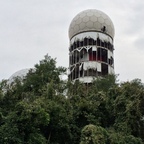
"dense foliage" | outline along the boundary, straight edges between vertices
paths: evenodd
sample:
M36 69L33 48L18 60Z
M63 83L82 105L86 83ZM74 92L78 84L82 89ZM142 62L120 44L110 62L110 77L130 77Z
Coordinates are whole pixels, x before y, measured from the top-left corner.
M138 79L128 82L118 83L116 76L110 75L103 78L99 78L90 85L86 85L77 81L74 84L60 79L60 75L66 72L65 67L56 67L56 60L48 56L43 60L40 63L35 65L35 68L30 70L25 79L21 81L20 79L16 78L14 83L8 84L6 80L3 80L0 84L0 143L3 144L140 144L144 143L144 84Z

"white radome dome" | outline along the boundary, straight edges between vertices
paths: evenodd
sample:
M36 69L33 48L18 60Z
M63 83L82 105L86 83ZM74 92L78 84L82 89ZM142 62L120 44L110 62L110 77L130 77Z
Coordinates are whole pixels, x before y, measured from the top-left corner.
M14 82L16 78L22 79L21 80L25 78L25 77L29 71L30 69L28 67L27 69L23 69L16 72L8 79L8 84L10 84Z
M102 32L102 29L105 25L106 31L105 33L109 35L113 40L114 36L114 26L110 18L109 17L109 16L102 12L98 10L92 9L88 9L90 10L86 10L81 12L74 17L69 27L69 36L70 40L76 35L80 33L92 31Z

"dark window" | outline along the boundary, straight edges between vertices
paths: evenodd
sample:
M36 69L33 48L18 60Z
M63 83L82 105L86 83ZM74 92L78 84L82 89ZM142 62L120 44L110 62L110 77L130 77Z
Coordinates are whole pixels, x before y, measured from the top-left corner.
M81 46L80 45L80 42L78 40L77 42L77 47Z
M73 50L76 49L76 42L74 42L73 46Z
M89 76L97 76L97 71L93 69L89 69L88 72Z
M86 38L84 38L84 46L87 46L88 44L88 39Z
M91 51L89 54L89 61L96 61L96 51Z
M101 41L101 46L104 47L104 42Z
M107 54L107 50L106 49L102 49L102 54L101 52L102 56L102 61L107 63L107 58L108 60Z
M89 38L88 41L88 45L93 45L94 44L94 40L91 38Z
M102 61L107 63L107 58L108 60L107 54L107 50L102 48L98 48L97 51L98 52L97 56L97 60Z
M108 73L108 65L103 63L101 64L102 68L102 75L107 75Z
M97 38L97 46L100 46L100 40L101 39Z
M80 47L81 46L85 45L83 43L85 42L81 41L80 43Z
M105 48L109 48L107 46L107 42L104 42Z

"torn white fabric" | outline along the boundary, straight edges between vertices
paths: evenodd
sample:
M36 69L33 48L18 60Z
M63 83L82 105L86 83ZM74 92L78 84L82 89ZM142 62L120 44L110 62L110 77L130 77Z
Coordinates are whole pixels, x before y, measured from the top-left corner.
M83 63L81 63L79 67L79 71L83 70L82 69Z
M114 74L115 72L114 73L114 68L109 65L108 68L108 73L110 74Z
M93 61L95 62L89 61L88 62L84 62L83 68L84 70L93 69L98 71L101 72L101 63L97 62Z
M84 76L86 77L81 77L74 80L74 81L77 80L78 80L84 83L91 83L94 79L95 81L96 77L88 76Z
M85 38L91 38L95 40L98 38L102 40L103 41L110 42L112 45L113 41L112 38L109 36L103 33L99 32L83 32L85 33L81 33L75 36L71 39L70 44L73 44L75 41L80 40L81 41Z
M108 57L110 60L111 56L113 59L113 54L109 49L108 52Z
M92 51L97 51L97 50L96 46L93 46L92 49Z

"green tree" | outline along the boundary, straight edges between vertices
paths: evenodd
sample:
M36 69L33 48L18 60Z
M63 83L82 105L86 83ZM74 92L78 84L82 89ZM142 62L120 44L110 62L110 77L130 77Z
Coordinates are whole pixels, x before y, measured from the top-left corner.
M51 58L51 57L47 55L46 54L45 59L41 60L39 64L36 64L34 69L31 69L27 75L25 80L23 82L23 87L25 92L28 91L32 91L37 95L43 94L42 93L42 91L41 91L43 87L47 86L52 80L54 84L53 86L55 90L56 89L58 88L58 85L61 81L59 76L64 73L66 72L66 68L62 67L56 67L56 59Z
M0 84L0 143L11 144L16 143L21 144L30 144L34 143L39 144L43 143L56 144L66 144L91 143L124 144L131 143L142 144L144 141L144 86L142 82L138 79L128 82L118 83L117 77L113 75L109 75L105 77L98 78L90 84L85 84L78 81L74 83L69 81L67 82L58 77L63 73L65 73L66 69L62 67L56 67L56 60L51 58L50 56L46 56L40 63L35 65L35 68L30 70L24 80L18 78L17 77L13 83L9 84L4 79Z
M107 141L108 136L108 132L103 128L101 126L97 126L90 124L88 125L87 125L82 129L81 136L81 140L80 144L105 144Z
M114 126L118 131L122 131L133 135L137 137L139 137L139 136L143 138L143 134L144 122L142 119L144 115L144 106L142 105L144 102L144 97L143 99L144 91L144 87L140 81L138 80L132 80L134 81L122 83L120 89L121 87L121 91L114 101L114 112L116 117Z
M21 143L25 144L30 143L42 144L46 143L46 140L44 136L42 131L43 127L46 127L49 123L50 118L49 115L44 107L45 104L39 99L34 100L36 101L31 102L24 100L16 104L15 109L11 112L5 117L3 118L3 122L0 129L0 143L5 143L9 144L9 143L13 144L17 143Z

